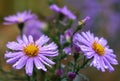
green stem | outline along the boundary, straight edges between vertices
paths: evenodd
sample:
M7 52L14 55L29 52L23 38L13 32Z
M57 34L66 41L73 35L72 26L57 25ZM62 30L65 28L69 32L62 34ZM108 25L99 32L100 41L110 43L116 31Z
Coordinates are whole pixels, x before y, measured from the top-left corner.
M76 70L77 65L77 61L79 57L79 54L75 53L74 56L74 63L73 72L77 71Z
M24 23L20 23L19 22L18 27L20 31L20 34L22 37L23 33Z
M45 81L45 73L42 69L41 72L40 81Z
M30 81L30 76L26 75L27 76L27 80Z
M79 67L77 68L76 73L77 73L81 70L79 69L83 69L91 59L87 59L86 61L84 56L83 64Z
M32 81L37 81L37 73L35 68L34 67L33 72Z

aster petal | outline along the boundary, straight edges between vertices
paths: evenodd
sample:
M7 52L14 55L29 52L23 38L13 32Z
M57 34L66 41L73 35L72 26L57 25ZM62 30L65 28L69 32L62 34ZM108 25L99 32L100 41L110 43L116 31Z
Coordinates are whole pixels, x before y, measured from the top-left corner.
M105 57L111 64L117 65L118 63L116 59L111 57L110 56L106 54Z
M91 41L88 35L84 32L82 32L82 36L89 42L91 42Z
M58 12L59 12L60 8L56 5L54 4L50 6L50 9L55 11Z
M79 46L83 52L93 52L92 48L88 47L84 45L81 45Z
M49 38L47 36L43 35L35 42L37 45L43 46L41 45L43 45L49 41Z
M104 48L107 44L107 42L103 37L99 39L98 43L100 43Z
M23 55L24 54L19 54L18 56L11 58L6 61L9 65L10 64L14 63L19 60L19 57L20 59Z
M103 61L102 57L100 57L99 64L100 64L100 68L102 72L105 72L105 69L106 67Z
M44 64L50 67L52 66L44 60L40 57L39 56L39 60Z
M53 57L58 55L58 50L56 51L47 51L41 52L37 55L42 55L46 56Z
M86 39L85 41L85 37L84 39L80 34L76 34L75 38L79 44L85 44L86 46L90 46L91 42L90 44ZM79 41L78 39L79 37Z
M10 49L15 50L22 50L22 47L19 43L15 42L8 42L6 46Z
M55 63L46 57L42 55L39 55L39 57L40 57L45 61L48 63L54 65L52 64L56 64Z
M42 69L43 71L47 71L47 70L44 65L43 65L38 57L34 57L34 62L37 69Z
M109 62L104 56L103 58L106 66L108 66L108 70L111 72L115 70L114 69Z
M64 6L64 7L60 9L60 12L64 15L68 17L70 19L74 19L72 20L76 19L76 16L69 10L68 10L67 6Z
M22 36L18 36L17 38L17 42L20 44L23 44L24 42L21 37Z
M33 64L33 58L29 58L26 63L26 68L25 66L26 74L30 76L32 75L34 65Z
M93 55L96 53L92 52L88 52L84 55L89 59L95 56Z
M30 43L29 42L26 36L24 34L23 36L23 40L25 43L26 44Z
M89 32L91 31L87 31L86 34L88 35L90 42L93 41L94 41L94 34L92 33Z
M30 35L28 38L30 43L31 43L35 42L33 41L33 37Z
M13 68L18 69L24 68L22 67L25 65L28 58L27 56L24 56L20 58L13 66Z
M23 56L24 54L21 52L13 52L15 53L10 52L6 52L4 57L6 58L10 58L15 57L19 55Z
M53 43L51 43L40 48L42 52L43 51L53 51L57 49L57 45L56 44L52 42Z

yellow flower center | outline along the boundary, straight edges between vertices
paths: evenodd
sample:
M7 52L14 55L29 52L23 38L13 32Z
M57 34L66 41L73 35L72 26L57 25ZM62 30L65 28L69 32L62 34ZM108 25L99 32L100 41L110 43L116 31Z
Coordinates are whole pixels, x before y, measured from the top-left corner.
M27 46L23 48L23 52L28 56L30 57L37 56L39 51L39 50L38 46L37 46L33 44L31 44L27 45Z
M23 20L23 18L18 18L18 22L22 22Z
M92 45L92 49L100 56L104 55L104 51L105 53L104 48L101 44L100 44L95 41Z

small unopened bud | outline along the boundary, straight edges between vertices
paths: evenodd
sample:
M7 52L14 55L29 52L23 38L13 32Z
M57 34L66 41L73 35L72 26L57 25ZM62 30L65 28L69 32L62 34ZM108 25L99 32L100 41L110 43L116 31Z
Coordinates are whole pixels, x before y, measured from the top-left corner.
M64 72L63 73L63 69L58 69L56 70L56 74L59 78L60 77L62 76Z
M85 17L82 21L81 19L78 23L78 25L82 25L86 23L86 21L87 21L91 18L89 16Z
M68 76L69 80L73 81L75 79L76 75L76 73L72 72L68 72Z
M72 32L72 30L68 29L70 30L66 30L65 33L65 38L67 42L71 42Z

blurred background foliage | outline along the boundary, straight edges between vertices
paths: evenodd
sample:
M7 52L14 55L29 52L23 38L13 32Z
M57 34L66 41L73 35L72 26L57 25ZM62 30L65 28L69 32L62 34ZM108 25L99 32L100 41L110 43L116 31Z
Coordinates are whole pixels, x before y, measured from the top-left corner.
M117 55L119 63L120 63L120 31L120 0L54 0L56 3L57 4L62 7L63 5L67 5L69 9L75 13L78 17L78 21L79 19L83 19L86 16L90 16L91 18L91 20L87 23L83 29L83 31L88 30L90 29L95 35L101 37L101 36L106 38L108 40L108 44L111 46L109 47L115 50L115 54ZM31 11L39 16L40 20L46 21L47 17L48 17L54 14L49 8L48 0L0 0L0 68L0 81L11 81L6 78L9 77L13 77L11 76L7 76L7 73L2 71L1 68L5 69L4 70L9 72L11 70L14 72L12 73L16 73L19 75L23 75L23 71L17 71L13 70L11 66L6 64L5 62L4 55L6 48L6 43L9 41L15 40L18 35L20 34L18 29L17 29L16 25L7 26L3 25L3 18L6 16L14 14L17 12L20 12L26 10L31 10ZM80 71L84 74L91 80L89 81L120 81L119 74L120 76L120 65L116 66L115 67L115 71L112 73L107 72L103 73L99 71L92 67L88 67ZM20 81L22 80L15 79L15 81Z

